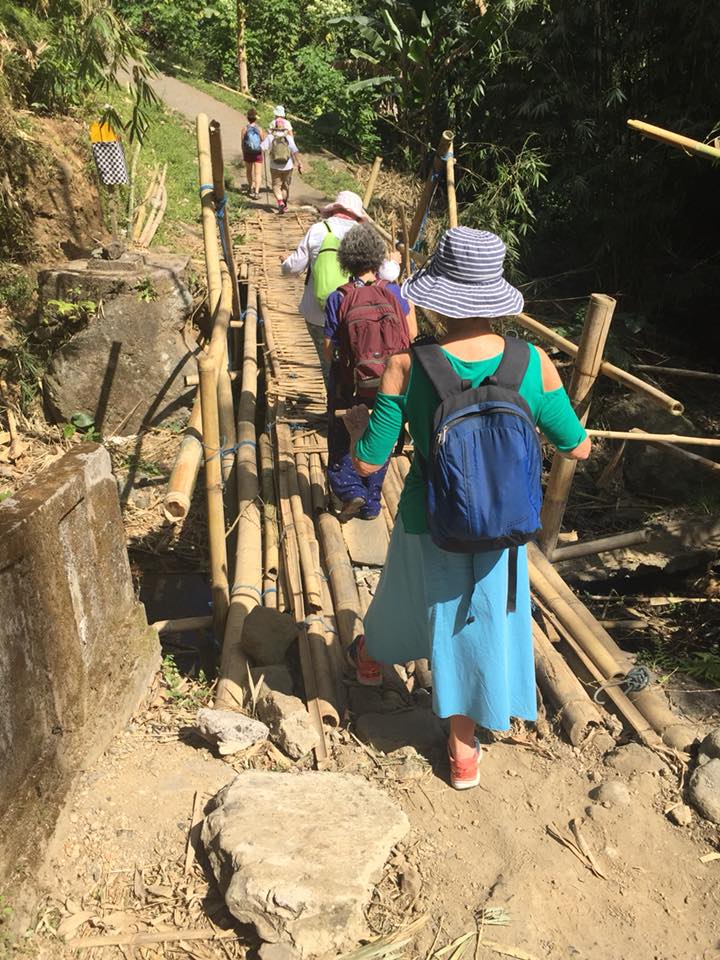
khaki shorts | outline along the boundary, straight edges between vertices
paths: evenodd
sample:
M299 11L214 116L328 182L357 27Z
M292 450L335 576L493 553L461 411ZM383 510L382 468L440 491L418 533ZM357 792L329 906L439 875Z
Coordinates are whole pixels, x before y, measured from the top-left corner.
M273 190L278 189L284 189L289 192L292 178L293 169L285 170L278 170L271 167L271 180Z

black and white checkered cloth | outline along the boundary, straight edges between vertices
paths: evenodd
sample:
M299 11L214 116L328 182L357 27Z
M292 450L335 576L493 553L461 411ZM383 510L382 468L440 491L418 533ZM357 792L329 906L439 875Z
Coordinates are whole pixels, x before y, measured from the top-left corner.
M123 184L127 184L129 181L122 144L118 140L109 142L99 142L92 145L93 153L101 183L106 186Z

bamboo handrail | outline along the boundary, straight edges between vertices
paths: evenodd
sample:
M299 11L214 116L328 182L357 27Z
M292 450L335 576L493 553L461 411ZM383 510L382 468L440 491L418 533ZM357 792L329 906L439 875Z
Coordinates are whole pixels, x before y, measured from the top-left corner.
M446 154L452 146L454 138L454 131L447 130L442 133L438 144L430 173L423 188L410 228L409 235L410 247L414 245L417 240L426 209L434 190L436 179L446 161Z
M229 709L242 707L247 679L247 662L240 645L246 616L261 602L262 580L262 540L259 501L259 487L255 424L257 392L257 322L256 295L254 285L250 281L243 334L242 383L237 416L237 449L235 453L238 512L236 551L228 616L224 633L218 685L215 706Z
M647 433L637 428L633 428L632 432L641 434L647 443L665 451L678 458L690 461L713 473L720 473L720 462L704 457L668 442L649 439Z
M458 214L455 181L455 161L452 143L447 151L446 170L447 191L448 205L448 221L450 229L458 226Z
M588 436L608 439L640 441L650 443L682 444L714 447L720 445L720 439L671 434L660 434L641 431L636 429L628 431L620 431L596 429L587 429Z
M572 377L568 391L570 399L583 425L588 421L591 393L600 369L606 342L616 303L614 299L602 294L592 294L588 306ZM542 528L539 540L541 548L546 555L551 555L555 548L568 500L577 463L565 457L558 451L554 455L541 514Z
M714 381L720 381L720 373L710 372L683 368L667 367L659 365L645 364L634 364L634 368L641 371L659 374L665 374L682 378L707 380Z
M277 513L273 471L272 443L268 435L264 433L259 436L259 444L261 475L261 491L263 507L263 572L262 595L263 605L276 608L278 604L277 588L278 574L278 544Z
M221 133L221 124L214 119L209 126L209 143L211 155L211 165L216 209L222 209L222 216L220 220L220 228L222 240L223 255L231 276L232 289L233 317L239 320L241 313L239 291L229 220L225 206L226 202L224 168Z
M633 119L627 119L628 126L645 136L667 144L710 159L720 160L720 149L685 136L645 122Z
M555 548L551 556L553 563L611 551L648 542L650 532L646 529L642 529L570 544Z
M681 415L685 408L681 402L649 384L645 381L612 364L607 361L603 361L600 368L600 373L628 388L633 391L644 395L665 408L674 415ZM513 322L535 334L540 338L552 344L557 348L571 357L576 357L578 350L577 345L527 314L521 313L510 318Z
M212 597L213 601L213 620L216 637L223 637L229 600L228 571L224 516L222 471L221 467L219 421L217 405L216 370L212 360L203 356L199 362L205 480Z
M383 156L376 156L374 160L373 164L363 198L363 207L367 210L368 206L373 195L383 160Z

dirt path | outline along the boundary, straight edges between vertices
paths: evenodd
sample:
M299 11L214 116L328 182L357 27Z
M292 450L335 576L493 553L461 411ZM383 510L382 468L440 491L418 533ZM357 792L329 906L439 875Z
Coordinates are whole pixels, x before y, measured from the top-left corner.
M244 167L242 163L242 142L241 131L246 122L246 118L244 114L186 83L176 78L160 73L152 82L153 89L168 107L194 122L197 114L203 112L221 124L224 156L226 162L240 167L244 175ZM291 198L291 205L320 205L328 199L318 190L304 182L296 170L293 175ZM300 134L298 136L298 147L302 147ZM312 159L312 155L303 155Z

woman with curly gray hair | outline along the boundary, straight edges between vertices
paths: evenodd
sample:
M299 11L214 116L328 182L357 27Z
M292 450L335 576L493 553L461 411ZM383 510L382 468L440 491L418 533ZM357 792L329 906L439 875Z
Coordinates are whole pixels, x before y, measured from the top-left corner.
M401 296L399 286L380 277L395 261L387 262L385 244L371 225L362 223L354 227L343 237L338 253L341 269L350 275L350 280L329 296L325 309L325 355L332 360L328 388L328 436L329 458L328 477L330 488L342 504L341 519L357 516L371 520L380 513L380 496L386 467L368 477L361 477L354 468L349 452L349 436L343 422L334 416L335 410L361 403L372 405L385 365L391 356L406 349L417 334L414 308Z

